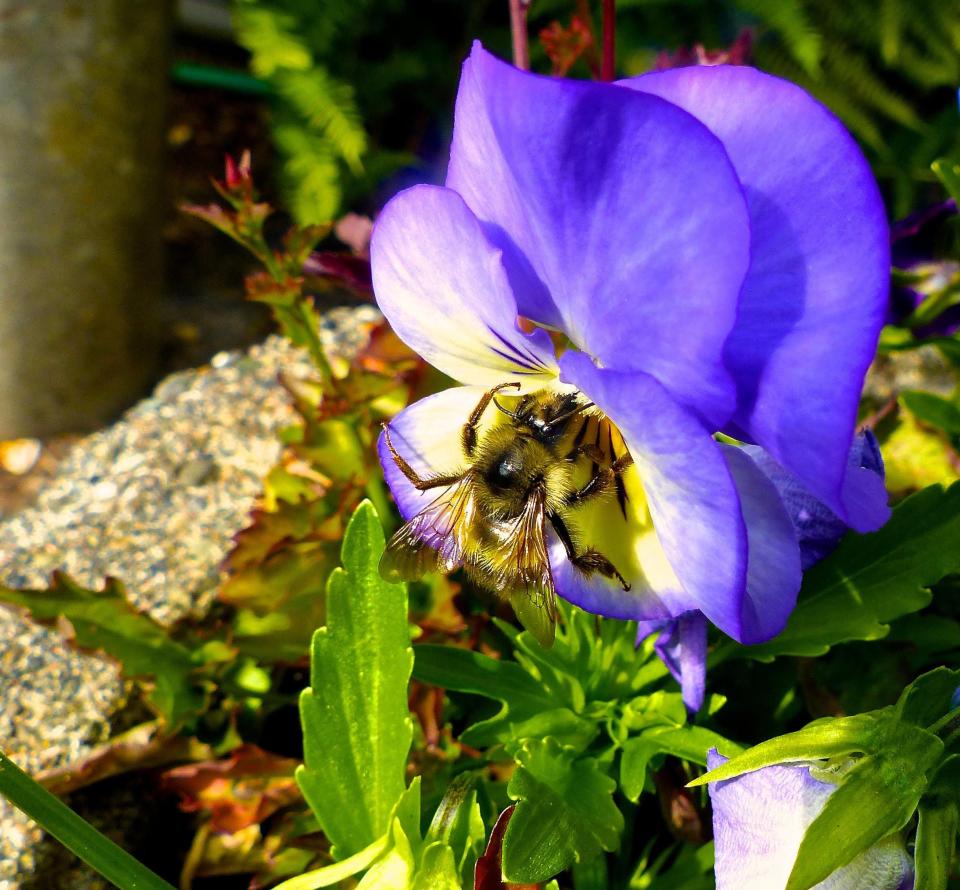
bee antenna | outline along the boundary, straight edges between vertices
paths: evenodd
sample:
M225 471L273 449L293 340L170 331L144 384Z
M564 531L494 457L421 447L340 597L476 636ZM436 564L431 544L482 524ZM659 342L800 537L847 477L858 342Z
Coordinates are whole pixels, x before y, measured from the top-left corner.
M578 406L567 413L551 421L548 425L548 427L552 427L589 408L595 407L595 402L589 401Z
M519 420L517 413L514 412L506 408L498 402L495 396L492 400L497 409L499 409L501 412L515 420Z

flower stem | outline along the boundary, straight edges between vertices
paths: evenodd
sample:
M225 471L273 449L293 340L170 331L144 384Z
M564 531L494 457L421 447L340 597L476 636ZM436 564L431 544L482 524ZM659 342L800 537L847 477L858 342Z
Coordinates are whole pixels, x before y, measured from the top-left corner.
M527 27L527 12L530 0L509 0L511 27L511 33L514 65L519 69L526 71L530 70L529 41Z
M602 35L602 54L601 79L606 82L614 81L615 77L615 10L616 0L603 0Z

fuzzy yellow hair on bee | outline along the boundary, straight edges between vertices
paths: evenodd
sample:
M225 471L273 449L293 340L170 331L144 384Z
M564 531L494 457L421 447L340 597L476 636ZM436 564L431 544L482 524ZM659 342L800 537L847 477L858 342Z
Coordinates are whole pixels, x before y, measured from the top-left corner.
M551 645L555 636L556 592L547 549L548 525L559 538L572 565L585 574L597 573L618 580L625 590L630 587L611 561L594 549L579 549L568 515L584 502L615 493L622 500L625 496L621 475L633 462L628 451L616 452L608 422L577 392L542 391L499 402L496 395L519 384L506 382L484 393L460 432L465 466L432 477L421 477L392 444L389 427L385 427L386 444L397 467L419 491L438 490L438 495L391 538L380 563L380 571L388 580L417 580L428 570L450 571L462 565L469 579L510 601L519 620L545 646ZM498 412L498 419L481 435L480 422L492 401ZM584 463L590 466L585 483L577 484Z

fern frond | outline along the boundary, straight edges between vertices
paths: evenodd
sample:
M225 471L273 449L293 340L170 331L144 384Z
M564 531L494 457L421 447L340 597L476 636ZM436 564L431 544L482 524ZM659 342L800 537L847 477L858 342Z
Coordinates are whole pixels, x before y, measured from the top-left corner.
M821 35L815 28L804 6L803 0L777 0L773 3L768 0L736 0L736 5L753 16L760 22L778 33L794 58L808 74L816 75L820 68L823 47Z
M282 181L287 205L298 222L303 225L325 223L336 217L342 198L341 176L342 169L328 141L305 130L296 120L286 123L278 123L274 128L274 139L284 158L282 170Z
M251 69L258 77L269 78L280 70L308 70L312 63L312 55L309 49L296 34L297 19L291 15L260 7L256 7L245 4L237 4L233 10L233 22L239 43L251 53Z
M317 65L307 71L283 71L273 79L277 91L303 119L309 122L311 128L329 142L336 154L343 158L352 171L358 174L362 169L361 159L367 147L367 137L352 87L333 78L324 67Z

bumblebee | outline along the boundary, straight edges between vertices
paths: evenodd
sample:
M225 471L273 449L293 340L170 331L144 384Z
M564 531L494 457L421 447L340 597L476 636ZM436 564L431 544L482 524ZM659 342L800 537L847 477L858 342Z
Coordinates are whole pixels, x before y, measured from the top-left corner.
M504 383L484 393L461 430L461 441L466 466L423 478L394 447L388 425L384 426L385 441L397 467L418 491L442 491L391 538L380 562L380 572L388 581L416 580L429 570L450 571L461 565L471 580L510 601L520 622L546 647L554 641L556 617L556 591L548 558L547 524L561 541L571 565L587 576L596 573L618 581L626 591L630 586L611 561L594 548L579 548L566 517L580 505L615 493L623 510L627 494L621 476L634 462L624 444L621 454L615 449L613 426L579 392L561 393L546 390L514 398L508 407L495 398L505 389L520 388L518 383ZM481 435L480 424L492 402L503 417Z

